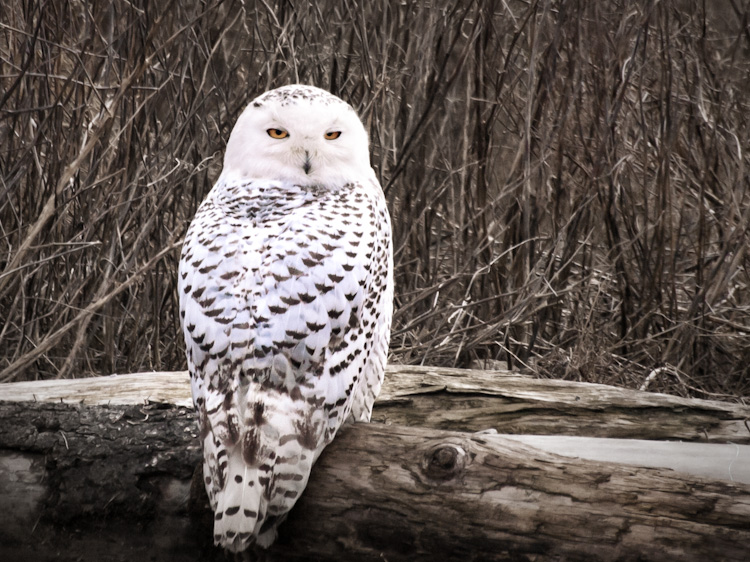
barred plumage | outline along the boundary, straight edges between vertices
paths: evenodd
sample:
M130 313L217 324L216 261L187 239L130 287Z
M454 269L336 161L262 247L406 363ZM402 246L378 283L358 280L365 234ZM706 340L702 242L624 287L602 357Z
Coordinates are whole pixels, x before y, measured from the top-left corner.
M392 311L393 284L390 222L383 193L370 166L366 131L351 107L337 97L313 87L295 85L272 90L250 103L238 120L227 146L222 174L193 219L184 243L179 272L180 310L195 403L203 442L205 484L215 516L214 541L235 552L255 543L266 547L274 541L276 528L303 492L314 461L347 419L369 421L372 406L381 386L386 360Z

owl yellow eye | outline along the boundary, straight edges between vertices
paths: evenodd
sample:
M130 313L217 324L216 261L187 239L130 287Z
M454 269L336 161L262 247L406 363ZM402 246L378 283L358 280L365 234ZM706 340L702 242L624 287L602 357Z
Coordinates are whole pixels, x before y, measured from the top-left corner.
M283 129L273 128L268 128L267 132L269 136L275 139L283 139L288 137L289 133Z
M324 138L327 140L332 140L336 139L340 137L341 133L340 131L332 131L324 134Z

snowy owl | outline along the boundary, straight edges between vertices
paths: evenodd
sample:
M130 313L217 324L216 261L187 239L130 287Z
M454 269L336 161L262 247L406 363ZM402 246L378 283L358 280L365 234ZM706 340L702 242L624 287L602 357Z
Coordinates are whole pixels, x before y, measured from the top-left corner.
M204 481L214 516L214 541L235 553L255 543L266 548L275 540L278 526L303 492L314 462L347 419L369 421L373 404L382 383L388 348L393 304L393 265L390 220L382 190L370 165L367 133L352 107L334 95L312 86L292 85L269 91L252 101L238 119L227 143L222 173L189 227L181 254L178 280L181 322L204 455Z

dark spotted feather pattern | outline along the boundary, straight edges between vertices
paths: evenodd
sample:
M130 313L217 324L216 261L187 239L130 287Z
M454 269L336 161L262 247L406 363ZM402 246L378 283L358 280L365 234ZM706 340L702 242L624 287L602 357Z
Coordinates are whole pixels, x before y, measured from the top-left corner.
M184 244L179 275L181 310L194 398L203 442L205 483L215 516L215 540L235 552L257 541L264 546L274 541L277 526L304 491L314 461L347 419L368 421L374 400L380 388L386 360L392 311L392 256L389 218L382 192L374 177L338 186L296 185L282 181L233 179L227 173L220 178L192 222Z

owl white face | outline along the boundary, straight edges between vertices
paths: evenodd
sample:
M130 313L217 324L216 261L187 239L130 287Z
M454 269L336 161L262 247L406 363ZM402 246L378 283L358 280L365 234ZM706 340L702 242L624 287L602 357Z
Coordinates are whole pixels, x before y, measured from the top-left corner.
M344 101L323 90L309 86L291 85L269 91L252 101L240 116L230 136L225 155L223 173L239 179L287 181L299 185L339 186L352 181L369 179L375 176L370 166L367 134L355 111Z

